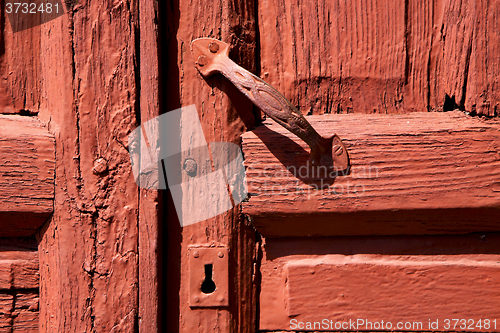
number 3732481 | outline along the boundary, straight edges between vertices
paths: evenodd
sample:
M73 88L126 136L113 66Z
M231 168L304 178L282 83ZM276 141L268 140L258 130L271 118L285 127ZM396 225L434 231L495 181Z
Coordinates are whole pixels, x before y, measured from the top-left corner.
M43 13L50 14L54 13L58 14L60 9L59 8L59 3L53 4L49 2L45 3L42 3L38 5L35 3L23 3L15 2L13 3L5 3L5 9L7 14L32 14Z
M456 330L454 329L469 330L488 330L492 329L496 330L497 326L497 320L483 319L476 320L472 319L444 319L444 329L451 329Z

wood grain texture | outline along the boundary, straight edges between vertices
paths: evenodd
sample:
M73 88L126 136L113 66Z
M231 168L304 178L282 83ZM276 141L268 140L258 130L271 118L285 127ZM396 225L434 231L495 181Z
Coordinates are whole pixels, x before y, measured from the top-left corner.
M8 18L7 19L2 12L2 18L0 21L3 38L0 42L0 76L2 79L0 83L0 113L9 114L32 113L37 113L39 110L42 86L46 83L39 79L43 60L40 56L41 44L40 33L41 29L40 25L35 27L14 33ZM22 24L19 19L14 23Z
M338 257L292 261L287 263L288 312L289 316L317 319L322 318L317 309L327 312L339 311L343 314L331 318L340 320L348 317L357 318L365 318L373 322L385 317L385 321L397 322L406 320L411 317L413 321L426 323L430 319L443 321L452 314L459 318L469 318L472 312L475 320L486 318L495 318L497 298L499 294L500 279L499 255L485 261L444 258L446 265L435 263L436 257L425 260L402 260L392 257L385 257L383 261L360 257L348 258ZM399 292L404 292L404 297L393 297ZM368 288L373 291L368 296L365 291ZM464 284L475 287L464 289ZM496 331L495 327L490 327L489 331ZM429 306L429 301L436 305ZM443 314L437 315L436 310Z
M0 332L11 332L12 328L13 321L11 316L14 306L14 297L12 294L0 293Z
M498 116L500 113L500 93L498 77L500 70L500 60L498 57L500 50L500 40L497 32L500 26L500 1L478 1L473 3L475 4L473 16L473 36L470 66L469 72L475 75L469 75L467 89L466 106L470 105L471 109L475 108L477 113L492 116Z
M20 259L0 259L0 290L29 289L37 289L39 286L39 266L38 257L35 253L29 256L34 258Z
M13 320L13 324L12 328L14 333L39 333L39 315L38 311L39 307L39 297L38 293L18 292L15 296L15 308L12 314Z
M169 263L167 267L171 269L169 281L168 331L177 332L254 332L256 315L255 288L252 279L252 267L254 260L254 234L251 228L240 219L236 209L227 212L211 219L180 228L174 209L169 209L167 219L169 227L168 251ZM255 71L256 45L255 1L240 1L220 2L183 0L167 9L167 15L173 19L167 25L167 35L169 48L167 74L168 79L165 89L167 111L195 103L207 142L227 142L240 143L240 136L247 126L253 126L252 105L227 80L217 77L205 81L197 71L189 47L192 40L202 37L210 37L222 40L233 46L231 57L246 69ZM192 309L188 306L189 292L188 246L193 244L227 246L230 250L229 266L230 272L230 293L229 308L212 309ZM184 193L183 202L194 202L199 193ZM210 194L211 188L207 183L205 191ZM174 275L176 270L180 272L179 276Z
M27 239L11 238L2 238L0 244L0 332L38 332L39 312L39 266L38 253L33 246L32 241Z
M56 171L55 210L52 218L38 234L40 258L40 298L40 332L134 331L137 326L138 302L138 188L133 179L127 147L127 135L138 125L136 118L139 111L138 100L138 69L137 65L138 21L137 1L128 1L104 3L96 1L77 1L65 6L66 14L43 25L40 30L43 55L38 56L42 63L42 76L37 78L44 81L39 117L50 123L49 128L56 135Z
M147 333L152 332L161 332L160 295L159 290L160 278L159 271L161 267L159 263L159 227L162 207L159 191L141 188L139 194L139 231L138 235L139 275L139 303L138 316L139 332ZM152 119L160 114L159 85L159 78L158 15L158 1L139 0L140 44L140 61L139 65L141 94L140 103L140 118L142 123ZM160 137L160 132L148 136L150 146L156 146L156 142Z
M332 179L324 176L312 178L314 170L306 166L307 150L301 141L274 123L268 122L263 126L243 135L243 144L249 193L249 201L243 204L243 213L252 217L254 224L263 235L276 237L287 236L368 234L420 234L449 232L462 233L477 231L498 231L497 221L500 215L500 123L496 121L485 121L467 116L460 112L444 113L416 113L405 115L338 115L309 117L309 121L324 136L334 131L343 139L349 151L352 165L351 174Z
M401 109L401 90L404 82L405 66L405 8L404 1L390 2L373 0L365 1L301 1L297 2L284 0L277 3L270 1L259 1L259 23L261 54L261 77L283 93L305 114L365 112L395 112Z
M2 238L0 241L0 290L7 291L16 292L16 290L23 290L30 289L34 290L39 288L39 281L40 277L39 270L39 258L38 253L34 239L16 238ZM29 294L38 295L38 292L32 292Z
M283 0L275 2L265 0L258 3L261 55L261 77L282 92L305 114L342 113L405 113L415 111L438 111L458 108L480 114L493 116L498 114L498 95L496 85L499 67L497 35L499 1L407 1L359 0L347 2L343 1L293 1Z
M262 249L264 255L260 271L262 278L260 298L260 329L273 331L290 330L290 319L302 322L316 322L326 318L335 322L363 319L373 321L391 321L395 331L397 321L423 322L423 331L428 330L428 320L439 320L439 331L448 331L444 327L444 318L459 318L495 318L500 279L498 244L499 234L494 233L457 236L345 237L327 237L312 239L266 239ZM496 331L491 329L473 329L477 331ZM361 327L357 330L370 330L370 327ZM321 331L332 331L323 326Z
M34 333L38 332L38 322L39 318L38 313L38 304L39 300L38 293L28 292L15 292L7 294L0 291L0 332L5 333Z
M37 119L29 117L0 115L0 226L0 237L27 236L33 235L38 227L44 223L53 211L54 199L55 143L53 135L49 132L44 124Z

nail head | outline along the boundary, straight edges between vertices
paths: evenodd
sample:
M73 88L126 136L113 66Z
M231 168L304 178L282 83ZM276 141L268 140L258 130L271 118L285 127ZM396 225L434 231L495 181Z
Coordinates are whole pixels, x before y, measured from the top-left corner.
M196 176L197 172L197 164L195 160L191 158L186 158L185 161L184 159L183 168L189 176L193 177Z
M197 60L198 65L202 67L206 65L207 65L208 61L207 57L204 55L200 55Z
M105 173L108 169L108 164L105 158L97 158L94 162L93 169L93 173L97 175Z
M215 53L217 53L219 49L219 47L218 43L214 42L211 42L208 47L210 51L210 52Z

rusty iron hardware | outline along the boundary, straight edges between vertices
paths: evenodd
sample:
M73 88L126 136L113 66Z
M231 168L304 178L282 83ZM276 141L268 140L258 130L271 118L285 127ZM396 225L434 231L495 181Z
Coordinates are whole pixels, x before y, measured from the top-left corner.
M196 63L196 67L203 76L207 77L215 73L221 73L229 80L260 109L271 118L307 143L310 148L309 160L313 166L325 166L333 169L339 173L345 174L349 169L350 163L347 149L336 133L330 137L323 137L315 130L301 113L279 92L263 80L238 65L229 58L229 45L216 39L208 38L200 38L192 41L191 46L192 53Z
M229 304L229 270L228 249L225 247L208 247L200 245L193 245L188 248L189 256L190 284L189 307L196 308L227 307Z

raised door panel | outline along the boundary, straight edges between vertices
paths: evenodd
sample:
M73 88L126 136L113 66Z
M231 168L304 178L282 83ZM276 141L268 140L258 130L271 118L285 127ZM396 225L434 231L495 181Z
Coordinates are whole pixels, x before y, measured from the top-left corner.
M339 237L308 239L265 239L264 256L261 268L262 280L260 303L260 330L267 330L368 331L480 331L493 332L499 330L498 301L500 294L500 252L498 246L500 240L498 234L475 234L463 236Z
M0 115L0 237L32 236L35 232L52 214L54 207L55 150L55 139L42 122L35 118L12 115Z

